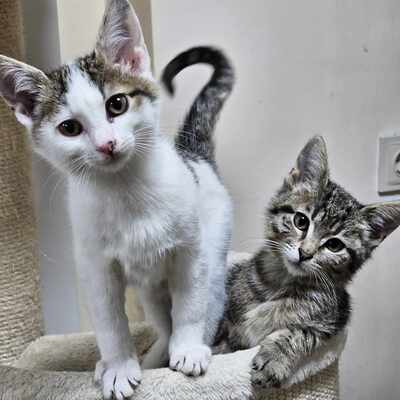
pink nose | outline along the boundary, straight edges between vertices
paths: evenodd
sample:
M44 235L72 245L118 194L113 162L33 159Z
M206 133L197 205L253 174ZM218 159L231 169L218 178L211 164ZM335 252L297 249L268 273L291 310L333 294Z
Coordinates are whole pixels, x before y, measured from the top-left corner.
M97 147L97 151L105 154L109 156L113 156L115 149L116 142L115 140L113 141L108 141L108 142Z

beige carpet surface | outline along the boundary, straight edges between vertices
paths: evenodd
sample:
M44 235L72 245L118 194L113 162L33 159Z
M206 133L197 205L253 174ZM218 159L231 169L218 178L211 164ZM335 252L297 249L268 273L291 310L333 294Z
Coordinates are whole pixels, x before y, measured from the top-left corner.
M293 378L294 385L286 389L255 393L250 382L250 368L251 362L258 349L254 348L249 350L228 354L214 356L207 374L198 378L187 377L180 373L174 372L166 368L144 371L142 383L135 392L135 400L174 400L315 400L338 400L338 359L345 341L345 335L332 342L318 353L306 360ZM0 399L5 400L48 400L76 400L80 399L91 400L101 400L101 392L93 383L93 370L99 357L94 334L85 333L70 335L45 336L32 343L13 367L0 367ZM133 338L140 356L146 353L157 337L149 325L137 323L132 330Z

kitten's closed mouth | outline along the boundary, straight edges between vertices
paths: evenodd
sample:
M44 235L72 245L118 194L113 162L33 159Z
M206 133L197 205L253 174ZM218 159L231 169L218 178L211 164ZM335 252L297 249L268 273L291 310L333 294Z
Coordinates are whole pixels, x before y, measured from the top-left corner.
M108 156L101 159L97 159L94 163L94 167L112 172L116 171L122 168L126 163L129 157L130 156L126 153L115 153L111 156Z
M307 272L306 268L302 262L298 261L292 261L288 259L286 259L285 262L286 267L291 274L295 276L305 275Z
M304 266L302 262L298 261L289 261L290 264L296 268L300 270L304 270Z

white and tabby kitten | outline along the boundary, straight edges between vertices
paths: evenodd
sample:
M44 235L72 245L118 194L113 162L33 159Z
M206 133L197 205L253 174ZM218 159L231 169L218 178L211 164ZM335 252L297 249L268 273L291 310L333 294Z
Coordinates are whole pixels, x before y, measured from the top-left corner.
M144 362L144 368L162 366L169 361L170 367L189 375L198 376L206 371L211 355L210 349L224 306L224 273L231 232L231 200L216 172L213 151L212 133L217 115L233 85L233 75L229 64L219 52L210 50L211 57L201 58L202 49L192 50L190 60L181 66L176 63L169 70L169 80L185 66L203 61L215 66L214 76L195 102L175 145L159 133L159 89L150 71L150 60L139 22L128 0L109 0L95 50L90 54L49 73L40 70L4 56L0 56L0 93L15 112L16 117L28 130L33 149L68 176L69 208L73 229L79 274L85 289L102 359L96 367L96 378L101 381L105 398L121 399L132 396L141 379L141 371L135 351L132 347L124 306L126 285L131 284L137 287L148 320L158 328L159 338ZM216 93L219 101L207 101ZM211 62L219 57L224 63Z

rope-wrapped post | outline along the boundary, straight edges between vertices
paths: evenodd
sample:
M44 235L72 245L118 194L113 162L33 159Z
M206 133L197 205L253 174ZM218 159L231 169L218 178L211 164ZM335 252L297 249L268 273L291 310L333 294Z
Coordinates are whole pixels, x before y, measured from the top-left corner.
M0 363L9 363L18 357L26 346L42 334L42 316L40 303L38 261L36 249L36 235L31 186L31 160L23 129L18 124L14 116L4 102L0 99L0 256ZM0 53L9 56L19 59L23 59L23 37L21 4L19 0L0 0Z

